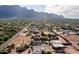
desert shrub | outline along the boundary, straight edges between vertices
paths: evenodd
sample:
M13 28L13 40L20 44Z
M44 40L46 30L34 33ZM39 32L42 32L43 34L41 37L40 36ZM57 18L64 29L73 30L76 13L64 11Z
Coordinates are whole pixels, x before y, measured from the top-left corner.
M23 46L18 47L16 48L16 52L20 53L26 50L27 49Z
M14 49L15 48L15 44L11 44L11 46L9 46L9 49Z
M27 44L26 44L23 46L27 49L31 46Z
M44 50L42 50L42 54L46 54L46 51Z
M16 52L20 53L24 51L29 48L29 45L25 44L26 45L22 46L16 48Z
M52 52L51 51L47 51L47 54L52 54Z

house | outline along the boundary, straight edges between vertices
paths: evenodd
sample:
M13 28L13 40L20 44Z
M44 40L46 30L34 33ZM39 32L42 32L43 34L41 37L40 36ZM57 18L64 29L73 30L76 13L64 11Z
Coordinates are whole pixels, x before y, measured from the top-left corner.
M78 33L72 31L68 34L73 35L77 34Z
M41 54L41 50L40 46L33 46L33 54Z
M41 39L41 35L40 34L36 34L34 35L33 33L32 37L35 41L39 41Z
M64 30L63 33L64 34L72 35L77 34L77 33L70 30Z
M3 30L5 28L1 27L0 26L0 30Z
M39 34L32 34L31 38L33 39L32 44L33 45L41 45L41 35Z
M39 33L39 30L34 30L32 31L34 35L35 34Z
M63 30L63 34L70 34L68 33L72 31L70 30Z
M57 49L61 49L65 47L61 42L62 41L57 40L53 40L51 41L50 42L50 43L52 47L52 48Z
M41 51L40 50L37 50L33 51L33 54L41 54Z
M40 46L42 44L41 41L32 41L31 45L36 46Z
M77 30L75 31L79 31L79 27L74 28Z

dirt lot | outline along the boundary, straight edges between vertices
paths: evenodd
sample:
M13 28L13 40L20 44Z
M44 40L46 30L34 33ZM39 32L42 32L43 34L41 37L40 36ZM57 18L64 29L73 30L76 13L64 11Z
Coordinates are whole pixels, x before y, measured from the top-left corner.
M73 44L67 47L69 48L65 48L65 50L67 53L78 54L79 52L79 46L76 44L79 43L79 36L77 35L61 35L68 40Z
M79 36L77 35L61 35L68 40L73 44L75 44L79 43Z
M17 36L14 40L13 39L11 43L10 41L10 44L14 44L17 45L17 44L21 45L27 43L25 44L29 44L31 41L30 37L31 36L27 37L24 35L19 35L21 36Z
M14 44L15 44L15 46L19 45L19 46L23 44L30 44L31 40L29 35L29 37L27 37L24 35L20 35L18 36L13 40L9 43L9 45ZM18 54L16 52L16 48L12 50L10 54Z

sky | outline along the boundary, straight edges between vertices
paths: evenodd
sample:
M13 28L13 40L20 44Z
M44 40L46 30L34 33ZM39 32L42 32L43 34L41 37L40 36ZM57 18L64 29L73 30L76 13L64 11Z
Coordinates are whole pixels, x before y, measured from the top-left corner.
M71 18L78 18L79 20L79 5L51 5L47 6L45 10L47 11L45 12L58 14L60 15L63 15L64 17Z
M34 9L36 11L41 12L54 13L55 14L62 15L67 18L78 18L79 20L79 5L21 5L22 7L26 7L28 9Z

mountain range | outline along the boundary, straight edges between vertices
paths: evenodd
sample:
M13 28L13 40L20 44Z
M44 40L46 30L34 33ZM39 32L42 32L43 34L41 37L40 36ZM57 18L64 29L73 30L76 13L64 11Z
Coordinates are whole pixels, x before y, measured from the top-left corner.
M1 5L0 8L0 18L10 18L14 17L23 18L27 18L40 19L61 19L65 18L61 15L59 15L52 13L51 14L42 12L37 12L32 9L28 10L26 7L22 7L18 5Z

